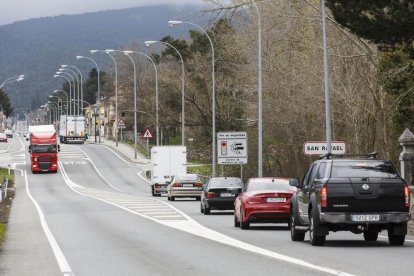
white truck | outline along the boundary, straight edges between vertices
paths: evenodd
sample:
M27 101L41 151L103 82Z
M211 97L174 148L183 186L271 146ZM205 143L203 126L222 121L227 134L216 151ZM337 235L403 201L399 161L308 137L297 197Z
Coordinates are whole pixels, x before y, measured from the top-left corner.
M85 117L83 116L61 115L59 127L59 134L61 143L79 143L83 144L85 139Z
M167 182L171 181L172 177L177 174L187 174L187 154L185 146L156 146L151 148L151 162L152 166L151 175L151 188L152 196L161 196L161 194L167 193Z

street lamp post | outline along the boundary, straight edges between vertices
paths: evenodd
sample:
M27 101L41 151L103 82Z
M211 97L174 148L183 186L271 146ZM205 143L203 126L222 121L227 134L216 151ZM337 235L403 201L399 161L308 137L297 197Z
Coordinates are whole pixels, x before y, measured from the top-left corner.
M155 63L151 57L144 53L137 51L124 51L124 54L127 55L134 53L139 54L144 56L153 64L155 72L155 80L156 88L155 86L156 98L156 144L158 147L159 143L159 102L158 83L158 71Z
M71 105L72 97L72 86L71 82L68 78L61 74L67 74L63 72L56 72L56 74L54 76L55 78L60 77L62 77L66 79L69 84L69 92L70 100L68 104L69 104L69 113L70 115L74 115L74 106L72 111L72 107L72 103ZM71 77L74 83L74 80L72 76L68 74L67 75ZM75 98L75 90L73 94Z
M118 146L118 81L117 64L115 59L110 53L114 51L115 50L109 49L105 50L91 50L90 53L93 54L97 52L100 52L105 53L113 60L115 67L115 114L115 130L116 142L116 146Z
M62 68L67 69L67 67L75 69L79 74L80 76L80 98L78 98L78 101L82 100L83 102L83 77L81 71L76 67L72 65L61 65ZM81 111L83 115L83 103L79 106L81 106ZM80 111L79 114L81 114Z
M76 77L77 83L77 99L76 101L76 96L74 97L76 102L77 102L77 112L75 112L75 104L74 107L74 113L78 113L75 115L79 115L80 113L80 106L79 102L80 98L80 89L81 83L79 79L78 74L74 71L70 69L64 68L59 68L59 72L65 73L69 75L70 75L67 71L71 72ZM71 76L73 77L72 74Z
M183 57L176 47L167 42L161 41L145 41L146 46L149 46L156 43L160 43L172 48L176 51L180 58L181 62L181 71L182 97L182 146L185 146L185 78L185 69Z
M18 75L20 76L15 76L7 79L0 85L0 89L5 85L9 83L17 81L16 82L23 80L24 80L24 75Z
M322 0L322 8L323 30L323 42L324 64L324 81L325 99L325 103L326 125L326 131L327 153L330 154L331 152L331 126L330 101L329 86L328 63L328 56L327 41L326 18L326 13L325 0Z
M137 90L136 71L136 65L133 59L128 53L129 52L124 52L124 53L131 61L133 65L134 77L134 156L136 160L137 158Z
M52 98L57 98L58 100L58 113L59 111L59 102L63 103L61 102L63 101L59 98L61 97L50 95L49 96L50 100ZM62 114L63 104L61 104L60 109L60 114L59 116L63 115Z
M69 98L67 92L63 90L54 90L53 93L63 92L65 94L66 98L66 112L68 112L67 107L67 106L69 102ZM62 103L62 109L63 107L63 101ZM70 108L70 105L69 106Z
M97 100L96 102L99 104L101 100L101 95L100 97L101 92L100 85L100 70L98 65L96 61L93 59L89 57L83 56L76 56L77 59L87 59L91 61L95 64L97 71L98 84L97 82L98 87ZM97 142L101 143L100 132L99 130L99 134L98 137L99 141ZM100 116L100 112L98 112L99 118ZM98 106L99 108L99 105Z
M215 177L216 173L216 128L215 123L216 125L215 118L215 59L214 46L212 41L210 37L206 31L201 27L195 24L190 22L180 21L169 21L170 26L173 26L181 24L188 24L197 28L203 32L207 37L209 41L211 46L212 58L212 176Z

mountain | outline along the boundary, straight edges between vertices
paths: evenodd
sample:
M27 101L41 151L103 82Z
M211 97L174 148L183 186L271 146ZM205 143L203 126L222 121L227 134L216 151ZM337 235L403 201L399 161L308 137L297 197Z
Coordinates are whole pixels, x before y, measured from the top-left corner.
M11 83L3 88L8 94L14 107L37 107L46 101L47 97L53 90L61 88L64 78L53 78L54 72L63 64L69 64L79 67L86 77L92 65L86 60L77 61L75 55L90 56L89 49L116 49L129 44L133 41L138 41L143 44L145 40L159 39L167 35L184 38L188 32L188 28L182 27L171 28L167 22L171 20L185 20L200 23L199 6L187 5L157 5L118 10L89 13L78 15L66 15L26 20L7 25L0 26L0 82L12 76L24 74L26 80L16 83ZM96 54L92 57L100 64L101 70L112 63L106 55Z

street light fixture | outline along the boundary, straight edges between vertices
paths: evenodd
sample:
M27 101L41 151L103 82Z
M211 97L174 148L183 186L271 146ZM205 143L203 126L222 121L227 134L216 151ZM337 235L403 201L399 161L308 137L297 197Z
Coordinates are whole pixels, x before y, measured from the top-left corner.
M53 93L55 93L55 94L59 92L63 92L65 94L66 98L66 113L68 112L67 105L68 107L68 103L70 108L70 104L68 95L66 91L64 90L54 90ZM62 109L63 107L63 101L62 103Z
M100 93L101 95L100 82L100 70L98 65L96 61L93 59L89 57L83 56L76 56L76 59L87 59L91 61L95 64L97 71L98 85L97 83L98 87L97 103L100 103L101 99ZM100 140L97 142L101 143L100 132L99 130L99 134L98 139ZM100 116L100 112L98 112L99 118Z
M80 99L77 100L79 101L81 99L83 102L83 76L81 72L76 66L70 65L61 65L61 67L67 69L67 67L75 69L79 74L80 75ZM83 115L83 103L80 105L82 110L81 111Z
M184 81L185 75L184 61L181 54L176 47L167 42L161 41L147 41L143 42L145 43L147 47L154 44L159 43L163 44L175 50L179 56L181 60L181 70L182 92L182 141L182 146L185 146L185 79Z
M76 94L76 88L75 81L73 77L73 76L68 73L64 72L55 72L57 73L53 76L56 78L57 77L62 77L66 79L69 84L70 92L70 100L69 105L70 111L70 115L75 115L75 101L73 104L73 109L71 101L76 98L75 92ZM70 77L72 80L74 88L73 91L73 98L72 95L72 86L71 82L66 76Z
M70 75L68 72L70 72L76 77L77 83L77 99L76 101L76 96L74 97L77 105L77 115L81 114L80 113L80 102L81 86L81 81L79 79L77 72L74 71L70 69L66 68L59 68L59 71L65 73L69 74ZM74 105L74 109L75 111L75 107ZM82 76L81 79L82 81Z
M212 177L215 177L216 173L216 135L215 108L215 59L214 46L212 41L206 30L201 27L198 25L191 22L180 21L176 21L172 20L170 21L168 21L168 22L170 26L174 26L182 24L188 24L197 28L203 32L205 34L209 41L211 46L212 58Z
M105 50L90 50L90 53L93 54L99 52L105 53L110 56L110 57L113 61L115 66L115 114L115 130L116 142L116 146L118 146L118 75L117 64L115 59L110 53L114 51L115 50L109 49Z
M129 55L134 53L139 54L144 56L151 62L154 67L155 73L155 80L156 88L155 86L156 98L156 144L158 147L159 143L159 106L158 79L158 71L155 63L152 58L148 55L144 53L137 51L124 51L125 56L126 55Z
M24 80L24 75L18 75L20 76L15 76L7 79L0 85L0 89L5 85L12 82L20 82L18 81Z

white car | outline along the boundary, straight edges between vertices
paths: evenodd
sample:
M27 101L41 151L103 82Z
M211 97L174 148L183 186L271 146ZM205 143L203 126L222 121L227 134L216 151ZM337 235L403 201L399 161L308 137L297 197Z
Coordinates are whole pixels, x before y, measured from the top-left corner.
M200 179L197 174L178 174L173 177L171 181L167 187L168 200L173 201L178 197L192 197L199 201L201 200L201 196L203 188L203 184L201 183Z

